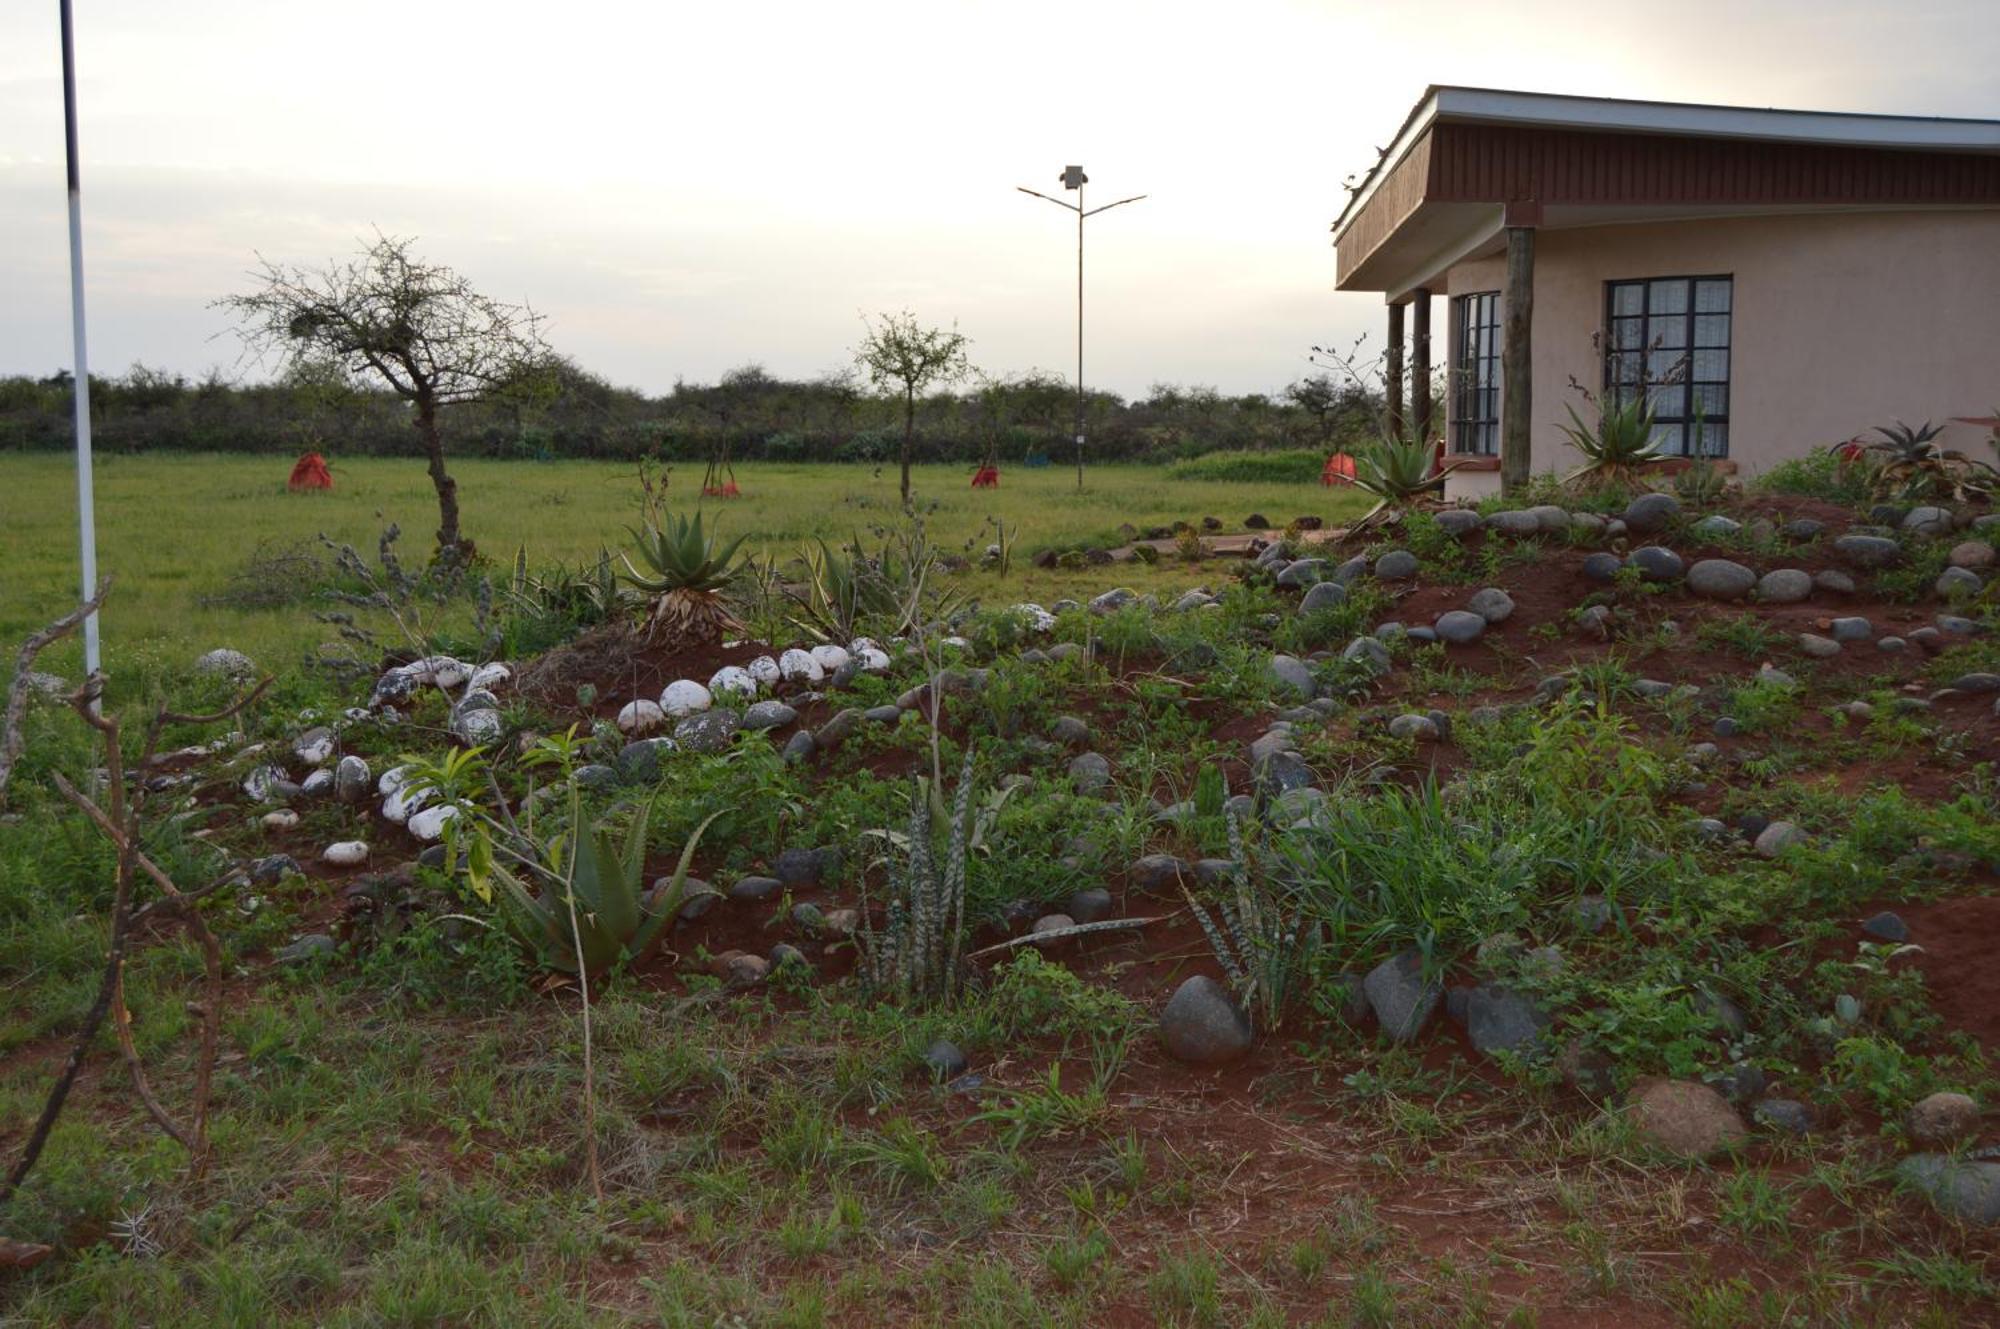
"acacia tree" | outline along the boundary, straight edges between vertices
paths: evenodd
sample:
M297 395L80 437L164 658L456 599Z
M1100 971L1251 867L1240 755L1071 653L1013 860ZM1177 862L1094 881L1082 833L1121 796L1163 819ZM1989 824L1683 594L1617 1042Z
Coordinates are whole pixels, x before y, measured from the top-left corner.
M541 318L529 308L484 297L454 270L413 256L411 239L379 235L354 258L313 268L262 262L257 289L215 302L240 320L238 335L253 356L277 358L288 373L328 372L353 383L380 382L412 406L415 428L440 505L437 544L442 555L459 560L471 551L461 533L456 482L447 472L439 415L444 408L533 390L553 360L541 333Z
M900 455L901 469L900 494L905 505L910 500L910 470L913 445L915 404L919 394L930 388L960 382L973 371L965 352L970 340L955 330L921 326L908 310L898 314L887 314L871 324L864 316L865 338L855 354L856 362L878 389L901 391L904 404L904 429Z

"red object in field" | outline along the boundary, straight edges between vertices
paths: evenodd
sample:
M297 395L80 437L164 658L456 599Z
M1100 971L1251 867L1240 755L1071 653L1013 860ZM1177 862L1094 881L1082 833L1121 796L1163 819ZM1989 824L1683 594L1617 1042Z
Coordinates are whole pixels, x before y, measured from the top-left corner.
M324 458L316 452L306 454L296 462L288 480L288 488L293 491L316 490L330 490L335 486Z
M702 492L705 497L730 498L740 497L740 490L736 482L732 480L718 486L713 485L705 487Z
M1328 458L1321 475L1322 486L1350 485L1355 481L1355 464L1352 456L1342 453L1336 453Z
M971 488L997 488L999 484L999 469L994 466L983 466L978 468L972 478L971 483Z
M1853 440L1835 449L1843 464L1856 462L1861 459L1866 450L1865 446L1858 440Z

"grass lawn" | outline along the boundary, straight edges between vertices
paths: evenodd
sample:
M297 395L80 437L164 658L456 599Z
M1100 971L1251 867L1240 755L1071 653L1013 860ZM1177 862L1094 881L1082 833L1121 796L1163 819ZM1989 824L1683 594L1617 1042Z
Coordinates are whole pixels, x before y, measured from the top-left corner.
M268 662L292 658L328 634L301 609L244 610L203 603L229 586L257 549L305 542L317 552L316 534L351 543L368 556L388 522L400 524L405 560L427 554L436 518L435 497L421 463L409 458L370 458L335 463L335 493L295 495L285 491L286 459L267 456L159 454L99 459L97 491L101 567L119 587L103 617L107 661L124 669L185 663L184 657L227 644ZM1092 470L1081 493L1070 470L1009 468L998 491L972 491L964 466L919 467L914 484L934 541L947 551L976 553L992 540L991 518L1018 533L1013 575L966 573L965 589L982 599L1050 599L1099 591L1120 580L1139 589L1185 588L1208 580L1204 571L1167 560L1155 567L1038 571L1027 562L1038 549L1082 542L1116 546L1121 522L1143 527L1214 515L1233 531L1254 511L1279 524L1307 512L1331 519L1359 512L1360 496L1303 485L1169 481L1158 467L1108 466ZM640 496L633 469L622 463L575 461L541 463L465 460L454 463L466 532L503 568L523 546L531 563L580 559L625 541ZM73 604L76 569L74 470L68 455L0 455L6 517L0 528L0 642L15 642ZM722 512L725 532L749 534L748 548L782 557L815 538L837 543L898 514L896 471L890 466L745 464L737 469L744 497L708 505ZM78 648L70 643L44 657L47 669L74 673ZM672 492L694 496L700 472L684 465L672 474Z

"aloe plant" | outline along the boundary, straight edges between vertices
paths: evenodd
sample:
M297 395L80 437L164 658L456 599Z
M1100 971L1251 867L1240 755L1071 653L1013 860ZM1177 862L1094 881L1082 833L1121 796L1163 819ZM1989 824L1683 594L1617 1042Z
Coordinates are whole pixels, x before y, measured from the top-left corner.
M689 867L704 832L721 812L704 819L685 843L673 873L647 900L644 893L644 858L652 800L639 805L620 843L605 824L582 825L579 794L571 792L569 832L534 846L534 855L512 854L519 868L496 860L484 841L474 845L473 884L484 893L495 885L509 929L540 966L562 973L598 976L644 954L684 905ZM523 880L523 872L537 881L537 888Z
M1571 424L1557 426L1584 459L1584 464L1564 477L1564 482L1592 487L1631 486L1645 469L1664 460L1653 439L1654 415L1643 393L1636 393L1623 400L1599 402L1599 417L1595 426L1587 425L1572 405L1565 405Z
M736 554L745 536L723 545L712 530L705 530L699 512L691 518L681 514L631 529L639 558L648 571L641 572L627 555L624 559L626 580L652 597L644 632L649 640L660 641L675 650L718 644L725 629L736 625L720 594L737 576Z

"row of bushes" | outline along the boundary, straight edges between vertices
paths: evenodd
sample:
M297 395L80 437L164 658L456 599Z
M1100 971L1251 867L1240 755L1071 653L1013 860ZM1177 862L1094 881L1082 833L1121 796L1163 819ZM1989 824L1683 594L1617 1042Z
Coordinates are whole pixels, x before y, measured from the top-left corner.
M456 406L442 416L449 448L457 455L493 457L706 460L725 446L736 460L881 462L896 456L901 442L901 403L864 394L848 378L784 381L753 368L734 371L715 384L682 384L657 397L616 386L566 365L553 392L531 402L504 401ZM105 453L171 450L284 454L330 449L349 456L409 454L418 446L407 405L385 392L328 389L324 383L236 384L213 374L198 382L136 366L123 378L92 377L93 442ZM1364 393L1333 389L1323 378L1303 380L1278 397L1159 385L1141 400L1093 391L1087 401L1088 450L1092 459L1169 462L1217 449L1314 451L1371 433L1375 401ZM1072 456L1075 398L1059 379L1031 376L925 398L917 408L915 459L973 463L994 450L1005 465L1043 456L1060 463ZM61 373L45 379L0 377L0 451L61 450L73 446L71 379Z

